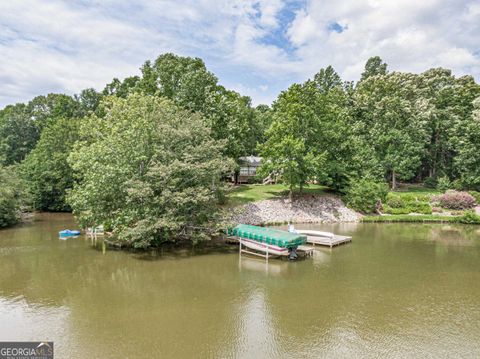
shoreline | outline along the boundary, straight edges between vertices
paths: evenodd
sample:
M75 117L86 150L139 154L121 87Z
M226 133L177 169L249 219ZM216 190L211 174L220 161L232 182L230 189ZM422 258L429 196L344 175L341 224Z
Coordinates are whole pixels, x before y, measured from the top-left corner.
M329 194L313 195L315 194L306 194L295 197L292 204L286 197L256 201L237 206L230 215L230 220L235 223L241 223L255 225L276 225L290 223L357 223L361 221L362 215L348 208L338 196Z

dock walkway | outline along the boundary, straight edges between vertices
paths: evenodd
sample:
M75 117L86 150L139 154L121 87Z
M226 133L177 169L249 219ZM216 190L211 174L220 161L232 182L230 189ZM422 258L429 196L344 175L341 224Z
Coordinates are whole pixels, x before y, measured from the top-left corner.
M348 236L335 235L331 238L326 237L308 236L307 234L307 243L314 245L312 246L318 245L327 246L331 248L335 246L336 246L347 243L352 241L352 237Z

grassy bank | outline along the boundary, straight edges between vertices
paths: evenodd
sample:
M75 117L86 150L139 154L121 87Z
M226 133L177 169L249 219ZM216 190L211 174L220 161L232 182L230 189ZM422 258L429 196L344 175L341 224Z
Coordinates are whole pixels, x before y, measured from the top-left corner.
M428 215L386 215L382 216L378 215L367 215L362 218L362 222L387 223L403 222L416 223L428 222L431 223L439 223L454 222L457 217L455 216Z
M266 185L256 184L247 184L233 187L227 195L227 205L234 206L252 202L288 196L288 187L283 184ZM302 190L302 193L321 194L325 193L328 187L317 185L310 185ZM295 189L295 194L301 193L299 189Z

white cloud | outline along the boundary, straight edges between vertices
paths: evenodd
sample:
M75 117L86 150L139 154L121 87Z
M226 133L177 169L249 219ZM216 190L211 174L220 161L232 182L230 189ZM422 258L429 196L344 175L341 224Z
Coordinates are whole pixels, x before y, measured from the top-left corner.
M480 74L471 70L480 65L478 38L480 34L480 7L477 1L408 0L398 1L347 0L340 2L327 2L311 1L306 8L298 12L288 31L291 42L298 46L297 55L303 60L305 72L303 76L309 76L321 67L331 64L347 79L358 79L365 62L370 56L379 55L386 61L393 70L421 72L431 67L442 66L451 68L458 75L469 73L479 78ZM347 28L344 32L338 33L329 31L329 25L336 22Z
M303 81L330 63L347 80L358 79L366 61L370 56L379 55L388 63L391 70L421 72L431 67L440 66L451 68L456 75L471 74L480 79L480 48L478 44L480 33L480 3L476 0L344 0L339 2L310 0L306 2L291 0L170 0L150 1L104 0L60 1L23 0L0 3L0 106L17 101L25 101L37 95L52 92L75 93L86 87L101 88L114 77L120 78L136 74L144 61L169 51L184 55L201 57L224 84L233 84L233 88L253 97L254 103L269 102L282 90L294 81ZM336 23L344 29L336 33L332 28ZM294 16L287 16L290 20L285 22L285 13L294 11Z

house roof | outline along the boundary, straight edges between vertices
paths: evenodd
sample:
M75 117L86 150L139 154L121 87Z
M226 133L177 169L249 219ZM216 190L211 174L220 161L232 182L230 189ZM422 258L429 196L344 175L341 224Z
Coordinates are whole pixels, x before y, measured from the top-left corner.
M260 166L262 159L262 157L254 156L243 156L245 157L240 157L239 160L245 164L253 166Z

